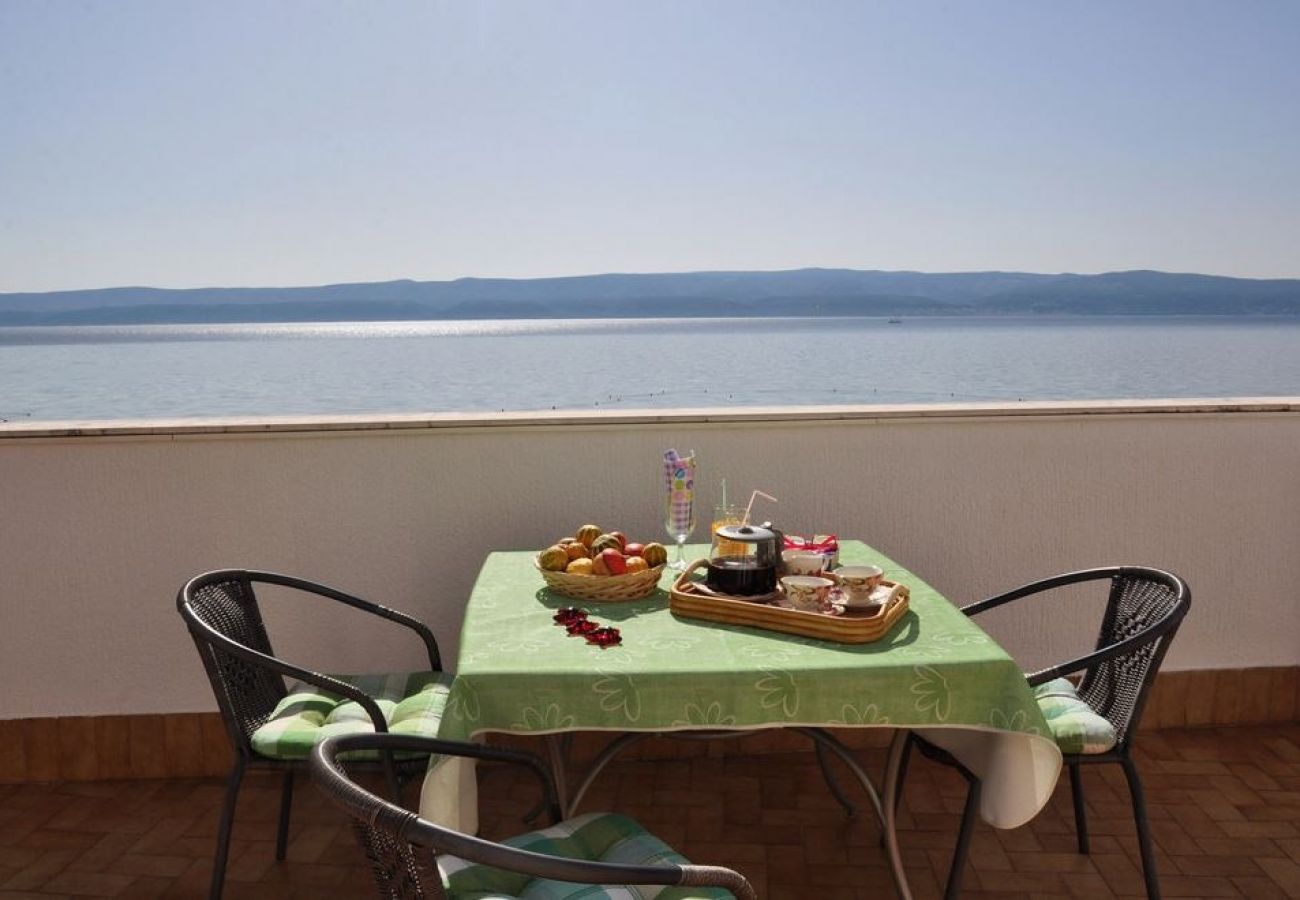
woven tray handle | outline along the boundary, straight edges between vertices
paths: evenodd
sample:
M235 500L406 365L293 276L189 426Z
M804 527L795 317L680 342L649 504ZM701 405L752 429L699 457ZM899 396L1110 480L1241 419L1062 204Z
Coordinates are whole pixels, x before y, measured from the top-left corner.
M683 570L674 583L674 588L678 590L685 590L691 584L693 580L691 576L696 570L707 568L708 558L701 558L691 563Z
M910 590L907 585L899 583L894 583L894 586L886 600L881 611L881 617L887 616L895 606L908 600L910 596Z

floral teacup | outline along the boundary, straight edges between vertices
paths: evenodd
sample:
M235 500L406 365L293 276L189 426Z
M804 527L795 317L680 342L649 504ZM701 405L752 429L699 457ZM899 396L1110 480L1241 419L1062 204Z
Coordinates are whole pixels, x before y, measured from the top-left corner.
M822 611L830 591L835 583L829 579L816 576L792 575L781 578L780 582L789 605L797 610L818 612Z
M871 565L842 566L834 572L842 587L846 606L870 605L872 592L880 585L883 578L883 571L879 566Z
M786 570L792 575L802 575L809 576L820 575L826 566L827 557L818 551L796 550L786 550L782 555L782 561Z

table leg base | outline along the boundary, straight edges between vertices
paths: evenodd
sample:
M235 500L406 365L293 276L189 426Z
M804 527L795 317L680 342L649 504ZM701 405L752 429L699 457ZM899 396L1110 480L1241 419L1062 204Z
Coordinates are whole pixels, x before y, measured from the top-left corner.
M901 788L902 767L910 733L907 729L897 729L890 745L884 779L883 826L886 853L898 896L902 900L911 900L912 897L903 864L897 838L896 817L898 795Z
M849 817L856 816L857 808L844 793L827 764L827 752L833 754L844 763L868 795L877 819L883 830L885 826L885 818L879 793L871 779L848 748L826 729L812 727L797 727L790 730L807 737L814 742L822 770L828 786ZM566 817L574 814L591 786L607 765L628 746L649 737L661 735L677 738L701 740L742 737L752 733L741 731L697 731L693 732L626 732L613 739L595 758L569 801L565 802L560 771L556 772L557 790L561 795L561 807L565 812ZM549 736L548 743L553 768L560 770L567 765L563 756L557 757L556 743L552 739L558 736Z

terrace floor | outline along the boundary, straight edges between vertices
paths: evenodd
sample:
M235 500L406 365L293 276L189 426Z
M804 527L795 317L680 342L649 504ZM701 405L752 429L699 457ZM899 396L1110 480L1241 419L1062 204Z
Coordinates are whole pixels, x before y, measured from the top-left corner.
M746 873L764 898L869 898L894 896L872 821L847 821L822 783L813 754L805 753L617 762L608 769L583 808L609 808L632 814L695 861L729 865ZM1168 730L1141 735L1139 759L1147 790L1165 897L1300 897L1300 723L1212 730ZM222 788L218 779L0 785L0 898L70 896L205 897ZM973 841L965 898L1100 898L1144 895L1127 792L1117 766L1084 770L1093 846L1090 858L1076 854L1068 780L1063 778L1051 805L1029 826L1002 833L981 824ZM247 779L239 808L226 893L227 898L374 897L364 861L340 817L306 784L297 791L288 860L277 864L272 857L279 781L254 774ZM957 775L916 757L909 778L899 833L916 897L940 897L965 788ZM524 829L518 819L536 796L527 778L501 767L480 770L484 834L497 837ZM862 751L870 772L883 769L883 748Z

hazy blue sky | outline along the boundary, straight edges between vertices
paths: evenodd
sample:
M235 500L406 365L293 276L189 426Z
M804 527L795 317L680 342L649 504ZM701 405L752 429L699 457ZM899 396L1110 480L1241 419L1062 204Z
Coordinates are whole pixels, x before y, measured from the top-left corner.
M0 291L110 286L287 285L366 280L818 266L897 269L1079 271L1148 268L1255 276L1300 276L1300 2L1293 0L879 3L646 2L390 3L0 0Z

